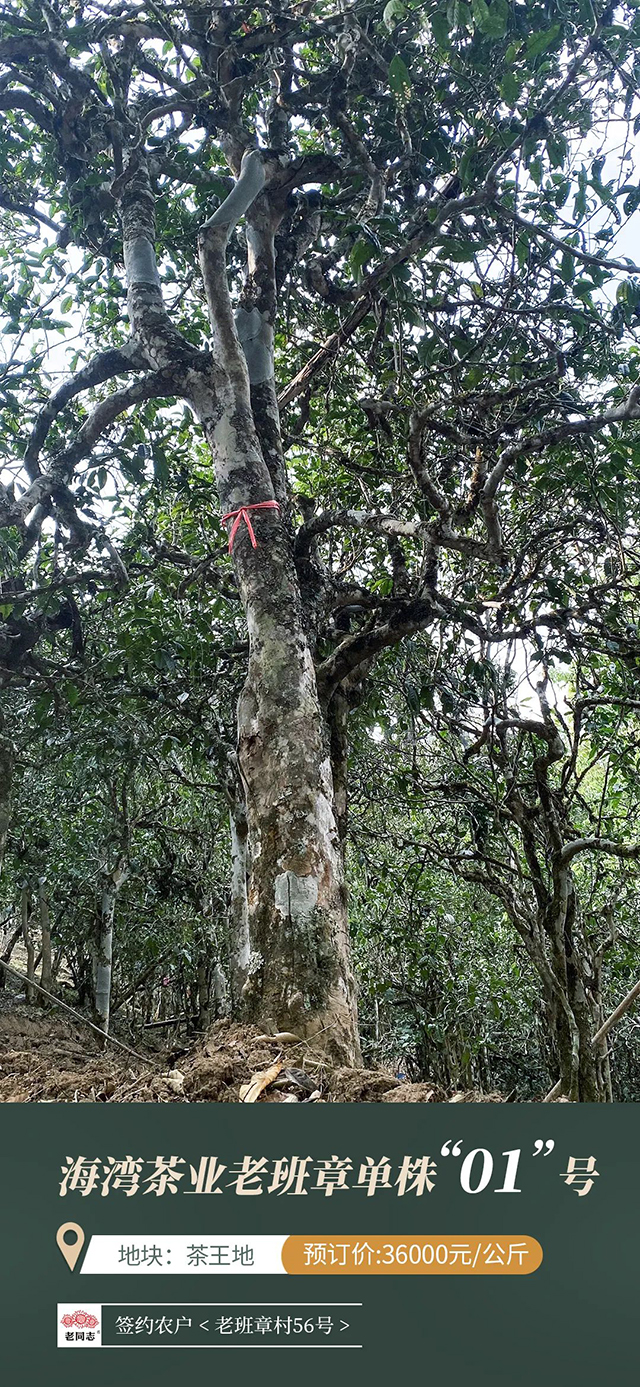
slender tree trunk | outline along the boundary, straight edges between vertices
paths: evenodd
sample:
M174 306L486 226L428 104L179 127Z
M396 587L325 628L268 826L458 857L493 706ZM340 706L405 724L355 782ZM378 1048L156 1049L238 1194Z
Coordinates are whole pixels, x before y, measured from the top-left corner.
M211 985L212 981L208 959L203 948L198 957L196 980L197 1000L197 1024L200 1029L205 1030L209 1027L211 1020Z
M42 958L40 982L42 987L50 991L52 987L52 962L50 914L46 894L46 886L44 881L40 880L38 884L38 894L42 942ZM41 998L42 1002L46 1004L46 998Z
M27 956L27 980L25 986L25 1000L31 1004L35 999L35 990L32 985L35 977L35 946L31 929L30 910L30 893L27 886L23 886L21 893L21 930Z
M229 1002L226 975L219 961L215 966L213 974L213 985L214 1013L216 1018L226 1017L229 1013Z
M13 951L23 932L21 920L20 922L7 937L0 957L5 964L10 964ZM0 969L0 991L6 987L6 974L4 969Z
M233 795L230 812L231 861L231 896L229 914L229 956L231 997L234 1012L238 1012L241 1006L243 989L249 973L250 955L249 923L247 889L247 845L248 827L245 806L237 795Z
M332 774L334 791L334 802L337 828L343 853L347 838L348 820L348 736L347 727L349 710L347 700L339 688L332 697L328 711L328 720Z
M100 909L97 924L94 969L94 1012L96 1024L107 1033L109 1028L113 941L113 926L116 896L115 888L110 884L102 890Z
M12 791L15 762L15 751L11 742L3 731L3 717L0 713L0 874L2 869L8 831L11 815Z
M53 958L52 969L52 982L55 986L58 976L64 957L63 945L59 945L56 950Z
M128 874L128 869L125 857L120 855L112 871L105 871L99 915L97 922L94 968L94 1015L96 1024L105 1032L109 1030L113 949L113 932L116 900L118 893Z

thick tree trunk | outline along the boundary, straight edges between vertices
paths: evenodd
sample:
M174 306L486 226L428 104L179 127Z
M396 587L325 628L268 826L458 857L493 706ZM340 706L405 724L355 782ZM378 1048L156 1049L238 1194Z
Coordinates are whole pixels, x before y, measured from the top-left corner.
M596 996L585 985L585 970L572 953L566 972L566 984L563 995L564 1005L554 1005L550 1017L550 1026L558 1060L560 1076L560 1093L574 1102L612 1102L611 1082L606 1041L594 1046L593 1039L602 1020L602 1013Z
M577 1052L577 1066L572 1063L573 1055L570 1038L564 1016L557 1024L554 1038L560 1072L558 1093L576 1102L603 1102L612 1101L611 1084L606 1048L595 1049L591 1042L591 1036L586 1029L580 1028Z
M253 967L244 991L248 1014L281 1030L294 1030L306 1036L322 1033L326 1048L342 1060L353 1064L357 1056L354 986L350 967L347 907L328 749L322 735L323 728L311 658L300 631L292 633L279 626L277 606L259 623L270 638L255 641L238 715L239 755L246 787L251 862L249 909Z
M238 706L238 758L247 808L249 885L248 904L251 962L243 993L245 1013L265 1025L321 1036L325 1048L343 1062L352 1063L359 1057L354 984L350 966L347 909L329 752L287 529L272 508L256 512L257 548L250 543L249 527L242 518L233 547L236 576L247 620L250 648L247 678ZM273 337L275 306L273 236L280 214L261 192L266 180L262 157L255 151L247 156L234 192L202 230L200 253L211 321L225 378L217 377L207 398L200 382L193 398L214 458L223 512L238 513L243 506L286 505L286 485L273 380ZM233 318L226 281L225 246L232 226L249 207L253 207L248 227L249 271L242 304Z
M118 182L131 327L151 366L171 377L171 386L191 403L212 451L222 513L238 517L233 552L236 579L247 622L250 650L247 678L238 709L238 756L247 808L249 867L248 908L252 967L243 991L246 1014L262 1023L321 1037L326 1049L348 1064L359 1058L354 984L349 961L347 910L328 747L283 509L286 493L273 380L273 340L275 305L273 238L293 183L281 160L253 149L245 155L238 181L229 196L202 228L198 246L213 335L212 355L198 354L175 330L165 310L154 253L153 194L142 154L133 155ZM227 284L226 247L231 230L256 202L256 212L248 227L249 272L242 300L234 317ZM255 506L257 546L252 547L244 508Z

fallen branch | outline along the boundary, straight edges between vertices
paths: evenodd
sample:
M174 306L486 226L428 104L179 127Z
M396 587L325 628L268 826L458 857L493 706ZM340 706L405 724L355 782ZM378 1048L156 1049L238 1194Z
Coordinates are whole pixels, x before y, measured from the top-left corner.
M199 1017L195 1016L182 1015L168 1018L164 1020L159 1020L144 1024L143 1028L146 1029L168 1027L175 1024L179 1024L192 1021L196 1021Z

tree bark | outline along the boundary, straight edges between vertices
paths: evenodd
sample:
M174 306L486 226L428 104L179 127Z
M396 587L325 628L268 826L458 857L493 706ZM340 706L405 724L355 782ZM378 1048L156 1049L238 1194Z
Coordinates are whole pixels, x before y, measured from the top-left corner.
M232 1006L237 1011L241 1006L243 989L248 977L250 962L250 945L247 888L247 847L248 823L244 804L235 793L230 810L231 866L231 895L229 915L229 965Z
M354 982L350 966L347 908L328 743L286 527L270 510L260 515L258 548L250 546L248 528L239 528L233 549L237 580L248 624L250 649L247 677L238 708L238 759L246 798L249 860L248 910L252 968L243 989L244 1007L250 1018L309 1036L322 1035L324 1047L342 1062L353 1063L359 1057ZM200 253L212 327L227 376L228 407L221 412L221 390L213 417L200 414L215 462L223 512L273 499L283 508L286 493L273 380L273 337L275 304L273 239L280 215L263 192L266 174L262 156L253 150L245 158L233 193L202 229ZM248 274L242 304L233 316L226 281L225 248L232 226L250 208Z
M15 763L15 750L12 743L3 731L3 717L0 713L0 873L1 875L9 825L11 817L13 774Z
M21 931L27 955L27 969L25 989L25 999L27 1003L33 1003L35 999L35 990L32 985L35 977L35 947L30 925L30 893L27 886L23 886L21 892Z
M597 1034L602 1017L598 979L589 959L577 954L572 927L568 927L565 937L565 954L562 961L561 974L555 968L557 987L555 1003L550 1011L550 1027L558 1059L560 1076L558 1092L573 1101L584 1102L604 1102L612 1100L607 1045L603 1040L594 1045L593 1037Z
M118 893L128 874L128 867L124 855L119 855L113 870L105 870L99 915L97 922L94 967L94 1018L97 1025L105 1032L109 1031L113 946L113 932L116 900Z
M6 938L3 950L0 956L1 961L6 964L10 963L14 948L22 936L22 922L20 922ZM6 988L6 974L3 968L0 972L0 991Z
M214 1013L216 1019L226 1017L229 1013L229 1007L227 983L224 971L219 961L214 967L212 985L213 989Z
M142 155L133 154L119 184L130 323L153 368L171 372L176 386L192 406L212 451L222 513L240 513L243 507L270 504L272 508L255 512L257 539L255 548L242 516L233 546L235 574L248 628L250 650L247 677L238 708L238 759L247 808L249 867L248 909L252 967L242 992L247 1017L322 1038L323 1046L344 1064L359 1058L354 981L350 967L347 908L328 746L288 534L281 515L287 482L280 465L279 429L273 381L274 274L273 237L286 202L281 161L253 149L245 155L235 188L200 231L199 252L213 335L212 356L196 353L172 326L163 303L154 250L153 195ZM240 306L234 317L227 284L226 247L231 230L260 197L256 214L248 230L249 274ZM268 181L280 196L279 209L261 196Z
M202 1030L206 1030L211 1023L212 977L210 961L203 948L204 941L199 941L199 949L196 974L197 1025Z
M52 986L52 967L51 934L50 914L46 897L46 883L41 879L38 884L38 894L42 942L42 958L40 982L42 987L51 992Z

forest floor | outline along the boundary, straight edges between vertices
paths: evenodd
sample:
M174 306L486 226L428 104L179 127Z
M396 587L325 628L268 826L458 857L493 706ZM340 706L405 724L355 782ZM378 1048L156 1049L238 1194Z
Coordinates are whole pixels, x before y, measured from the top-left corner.
M0 1102L445 1102L504 1101L498 1094L482 1095L472 1092L446 1092L436 1084L402 1082L390 1070L335 1068L309 1043L264 1035L257 1028L221 1019L204 1034L185 1039L184 1031L175 1033L176 1039L161 1042L133 1040L126 1034L117 1037L137 1051L136 1057L110 1043L104 1050L100 1039L87 1025L54 1007L27 1004L14 979L0 991Z

